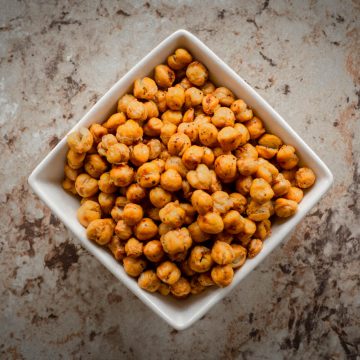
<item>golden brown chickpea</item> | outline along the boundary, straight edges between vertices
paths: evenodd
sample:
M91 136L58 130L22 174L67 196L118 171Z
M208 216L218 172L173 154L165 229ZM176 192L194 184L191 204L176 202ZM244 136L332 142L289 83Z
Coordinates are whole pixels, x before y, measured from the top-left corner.
M177 110L166 110L161 116L161 118L163 122L163 124L172 124L177 126L181 123L183 118L182 113L181 111Z
M146 144L140 143L133 146L130 150L130 160L135 166L139 166L143 164L149 160L149 156L150 152L149 149Z
M133 120L129 120L124 124L119 126L117 129L116 137L119 142L124 144L128 146L132 145L142 140L143 132L143 130L139 124Z
M208 147L204 147L204 154L203 154L201 162L209 168L213 166L215 160L215 156L213 151L209 148Z
M243 218L238 211L234 210L231 210L223 216L224 228L228 233L232 234L236 234L240 233L243 229L244 225Z
M159 290L161 283L155 272L152 270L147 270L140 274L139 278L138 279L138 283L139 287L145 290L153 293Z
M145 108L144 104L136 99L135 99L131 101L130 102L127 107L127 117L133 120L139 121L140 122L146 120L147 116L146 108Z
M283 169L290 170L297 166L299 159L295 153L295 148L292 146L288 145L284 145L278 150L277 155L277 161L278 163Z
M240 174L244 176L248 176L253 174L256 173L256 172L258 168L258 161L250 158L241 158L237 160L237 168Z
M137 239L142 240L148 240L154 237L158 232L158 228L157 226L152 219L148 218L144 218L134 226L134 233Z
M115 232L117 236L118 236L120 240L128 240L132 235L132 228L128 225L125 222L125 221L121 219L121 220L118 221L115 227Z
M96 123L95 123L90 126L89 130L91 133L93 137L95 143L98 144L101 140L104 135L108 134L108 129L101 125Z
M153 187L159 184L160 180L160 173L158 165L154 163L150 162L142 165L138 168L136 175L136 179L139 185L144 188L148 188Z
M198 276L198 280L201 285L205 287L209 287L214 285L215 284L213 280L212 279L210 272L206 272L208 273L202 273Z
M239 146L241 145L242 139L240 132L236 129L237 128L227 126L227 127L222 128L218 133L217 140L221 147L224 151L230 151L234 150Z
M99 155L104 156L106 157L106 153L108 148L113 145L118 143L117 139L116 138L113 134L106 134L108 135L104 135L101 140L97 146L97 150L99 154Z
M116 133L117 127L124 124L127 121L126 116L124 112L119 112L110 116L107 121L103 123L103 127L107 129L109 133Z
M250 138L250 135L248 129L244 125L240 123L236 123L234 126L234 130L235 129L239 132L240 142L240 146L243 145L245 145Z
M203 92L199 89L195 87L191 87L185 91L185 104L186 108L192 108L202 104L203 98Z
M185 199L189 199L191 197L192 193L192 189L190 185L187 180L183 180L182 183L182 192L183 196Z
M111 241L113 235L114 229L114 223L112 219L95 219L89 223L86 232L88 239L94 241L98 244L101 245L105 245Z
M170 286L170 290L172 294L173 295L178 298L185 298L191 291L191 286L188 280L182 277L180 277L180 279L175 283Z
M192 250L189 257L188 263L191 269L196 272L201 273L206 272L210 270L213 264L213 260L211 254L212 254L211 250L204 246L195 246Z
M263 244L261 240L259 239L252 239L249 244L248 249L248 256L249 258L253 258L262 250Z
M122 219L123 208L116 206L114 206L111 210L110 214L112 218L116 223Z
M102 159L100 155L96 154L93 154L86 156L84 167L85 171L92 177L97 179L106 171L107 167L107 163Z
M234 114L229 108L225 107L219 107L219 108L215 110L213 117L211 118L211 122L218 128L222 128L228 126L233 127L235 123L235 118Z
M148 242L147 242L143 250L144 254L149 261L154 262L159 262L163 258L165 254L160 241L158 240L152 240Z
M237 99L239 100L236 100L232 103L230 109L234 112L236 120L240 122L244 122L252 119L253 117L253 113L252 111L242 99Z
M275 202L275 212L277 216L282 218L289 217L295 214L297 210L298 206L298 203L292 200L290 200L283 198L278 198Z
M223 221L221 217L218 213L212 212L208 212L207 214L203 215L199 215L197 222L201 230L206 233L211 234L217 234L223 231L224 227L224 225Z
M87 200L87 201L83 203L77 211L77 218L78 220L85 228L88 227L89 223L93 221L93 220L100 219L101 217L101 210L100 205L96 202L91 200Z
M129 186L126 191L126 197L128 201L134 203L138 203L146 197L146 193L145 189L140 186L139 184L135 183Z
M160 221L159 210L161 209L153 207L146 210L146 212L147 216L153 220L156 221Z
M234 259L231 264L232 268L234 268L235 269L240 267L245 263L247 255L247 250L243 246L236 244L232 244L231 246L234 252Z
M199 243L206 241L210 239L210 235L202 231L199 226L197 222L193 222L192 224L188 226L188 229L190 234L193 241Z
M276 177L278 176L279 172L277 168L267 160L260 158L258 160L258 167L256 172L256 176L257 178L261 178L268 182L270 184L272 184Z
M235 156L239 159L248 159L257 160L258 158L258 154L255 147L249 143L246 143L246 144L238 148L235 152Z
M235 180L237 174L236 157L233 155L222 155L218 157L217 157L215 161L214 169L216 174L222 181L226 183L231 182Z
M90 150L93 144L93 137L91 133L87 128L83 127L82 126L79 130L72 133L67 136L67 142L70 149L77 153L84 153Z
M265 134L258 140L258 144L256 147L258 154L262 157L266 159L269 159L276 155L279 149L282 144L282 142L280 138L274 135L270 134Z
M169 87L166 96L167 107L171 109L172 110L180 110L184 104L185 102L185 92L183 88L181 87Z
M200 190L209 190L211 185L212 180L210 171L207 166L203 164L199 164L196 169L197 170L192 170L188 172L186 178L190 185L194 188Z
M204 65L197 61L193 61L195 62L190 63L187 68L186 71L186 75L190 82L196 86L200 86L204 85L207 80L208 76L208 71Z
M220 287L224 287L228 286L232 282L234 274L233 267L229 264L227 265L218 265L212 268L211 273L211 277L215 284L219 286Z
M161 174L160 183L164 190L171 191L171 192L180 190L182 187L182 180L181 176L176 170L172 169L168 169L163 173Z
M289 199L287 200L292 200L298 203L300 203L303 197L303 192L300 188L294 187L290 187L288 191L284 196L284 198Z
M198 113L197 109L196 108L196 112L194 108L195 114L195 116L194 123L198 125L206 123L211 123L211 117L209 116L203 115L205 114Z
M230 264L233 262L235 255L231 245L227 244L226 242L216 241L211 251L211 256L215 263L222 265Z
M183 120L182 118L183 123L192 123L194 120L195 116L195 112L193 108L188 108L190 109L186 110L183 116ZM179 124L179 126L181 125L183 124Z
M148 102L144 102L145 110L146 108L147 118L149 119L153 118L157 118L159 115L159 110L155 102L153 101L146 101Z
M158 108L159 111L161 112L165 112L167 107L166 100L166 92L161 90L158 90L153 99Z
M168 65L174 70L178 70L182 69L192 62L192 57L190 53L186 50L181 48L177 49L176 49L174 54L170 55L167 60Z
M192 223L193 223L196 212L194 208L191 204L185 203L180 203L180 207L185 211L185 215L184 224L189 225Z
M264 203L268 201L274 197L274 192L268 182L261 178L257 179L254 179L251 185L250 190L250 195L254 200L260 204Z
M114 166L110 171L110 176L111 180L116 186L121 187L125 187L129 185L130 185L134 178L134 172L133 168L132 168L126 164L119 164L121 165Z
M109 171L101 175L99 180L98 183L99 188L102 192L110 194L115 192L117 188L111 179Z
M254 221L260 221L265 220L272 216L274 212L274 208L272 202L270 201L265 202L260 204L254 200L252 199L248 205L247 209L246 213L247 211L248 218Z
M230 199L232 202L232 209L238 211L240 214L244 212L246 208L247 204L247 200L246 197L239 193L231 193L230 195Z
M239 177L236 181L235 187L236 185L236 191L243 195L243 196L247 196L250 190L251 185L253 180L251 176L239 176Z
M284 178L283 174L279 173L275 178L272 185L272 188L276 197L278 197L287 194L291 186L290 182Z
M141 99L151 100L155 95L158 89L156 84L154 80L148 77L143 77L145 78L135 80L134 84L134 88L133 92L135 97Z
M290 170L284 170L281 172L286 180L287 180L293 185L291 186L296 186L296 182L295 177L297 169L298 168L294 168Z
M256 139L260 137L261 135L265 133L265 129L264 128L263 123L258 117L254 116L251 120L245 122L244 124L247 128L249 132L251 140L252 139Z
M209 93L203 97L202 104L202 108L205 114L210 115L214 114L214 113L219 107L219 100L213 93Z
M160 187L156 187L151 190L149 194L149 198L151 202L154 206L158 208L162 208L170 202L172 197L170 192L167 191Z
M80 196L85 197L90 197L94 195L98 192L98 181L87 174L80 174L76 179L75 183L75 187L76 191Z
M208 81L201 87L201 89L203 92L204 96L210 94L214 92L216 88L214 84L212 82Z
M188 229L184 228L169 231L163 235L162 235L160 240L162 244L164 251L169 254L172 255L185 252L190 248L192 244L192 240L189 233Z
M128 257L138 258L139 257L143 254L143 244L135 238L131 238L126 242L125 247L125 251Z
M107 246L112 253L114 257L117 261L122 261L126 255L125 249L125 245L122 243L121 243L119 238L115 235L114 235L111 240L107 245Z
M143 217L144 213L142 208L139 204L129 203L125 205L122 215L122 219L124 220L127 225L132 226L140 222Z
M127 111L127 107L130 102L136 98L132 95L130 94L126 94L120 98L118 102L117 109L117 110L120 114L120 112L126 113Z
M159 227L159 231L158 231L160 236L161 236L172 230L174 230L171 226L163 223L160 223Z
M144 270L146 266L146 262L145 260L141 258L125 257L123 260L123 264L125 272L130 276L133 277L138 277Z
M222 186L220 181L218 179L214 170L210 170L211 184L209 190L210 193L213 193L217 191L221 191L222 190Z
M182 226L184 222L186 214L185 210L179 205L178 201L174 202L171 202L164 206L159 212L160 220L164 223L174 228L178 228Z
M263 240L270 234L271 230L271 224L270 220L266 219L259 222L258 222L256 226L257 226L256 231L254 234L255 239L256 238L260 238L258 239Z
M212 193L211 197L213 201L214 212L215 211L220 214L224 214L226 213L232 208L233 204L232 200L229 195L229 194L223 191L216 191Z
M190 283L191 289L191 293L192 295L196 295L199 294L205 290L205 286L201 285L198 279L198 276L193 276L191 279Z
M160 280L165 283L171 285L175 283L180 279L181 273L180 269L172 262L168 261L166 261L157 266L156 273Z
M129 200L124 196L118 196L115 201L115 206L120 207L125 207L125 205L129 203Z
M163 125L163 122L159 118L153 117L151 118L150 118L144 126L143 129L145 135L150 136L159 136L161 132L161 129Z
M106 193L100 192L98 197L98 201L100 205L102 213L105 214L110 214L111 210L114 206L115 205L116 195L112 194L108 194Z
M69 167L75 170L76 170L80 169L83 165L86 154L87 153L77 153L70 149L67 154L67 159Z
M186 175L188 172L188 170L183 163L181 158L176 156L171 156L170 158L166 160L165 166L165 170L173 169L177 171L180 175L182 177L186 177Z
M180 267L182 273L187 276L192 276L196 274L196 272L190 268L189 264L189 260L185 260L181 262Z
M148 141L146 145L148 146L149 150L149 160L153 160L159 157L160 154L162 149L160 140L156 139L152 139Z
M174 254L168 254L168 257L171 261L180 263L184 261L187 257L188 256L188 252L186 251L182 252L181 252Z
M195 190L192 195L191 198L191 202L194 208L200 215L204 215L212 210L213 206L213 200L211 196L209 194L202 190Z
M234 239L234 235L230 234L225 231L224 231L220 233L215 235L214 239L215 241L219 241L224 242L228 244L231 244Z
M107 149L106 154L106 158L109 163L114 164L127 163L129 159L130 155L130 151L128 147L123 144L117 143L113 145L112 145Z
M167 123L163 125L161 129L160 138L165 145L167 145L171 137L171 136L175 134L177 130L177 126L175 124L169 123Z
M311 187L314 183L316 178L314 173L310 168L302 167L297 170L295 177L296 182L298 187L302 189L305 189Z
M218 140L218 131L215 125L214 125L210 123L201 123L203 124L199 124L198 128L199 136L200 143L206 146L212 147L216 145Z
M213 94L214 94L214 96L218 98L219 102L222 106L230 107L235 100L233 93L227 88L223 87L218 87L220 88L216 88L216 89Z
M78 175L80 175L82 171L80 170L82 169L75 169L71 168L68 164L65 164L64 169L64 173L67 178L72 181L75 182L76 179Z
M255 233L256 229L256 223L251 220L247 218L244 218L244 227L241 233L236 235L236 239L241 242L241 243L243 246L247 246L253 234Z
M185 90L189 89L189 88L193 87L193 85L189 80L187 77L185 77L175 86L180 86Z
M187 149L191 147L191 142L189 138L186 134L180 133L175 133L175 134L171 136L169 140L167 145L169 153L172 155L177 155L182 156Z
M166 296L168 296L170 293L170 286L164 283L161 283L159 288L158 291L161 295Z
M175 80L175 74L173 70L167 66L165 65L159 64L161 65L156 66L154 72L154 78L158 86L159 86L163 88L168 88L172 86L172 85Z

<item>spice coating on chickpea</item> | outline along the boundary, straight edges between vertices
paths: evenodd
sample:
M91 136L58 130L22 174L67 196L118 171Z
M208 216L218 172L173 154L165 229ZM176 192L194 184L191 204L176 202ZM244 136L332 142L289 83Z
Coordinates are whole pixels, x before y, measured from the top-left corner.
M152 219L148 218L144 218L134 226L134 233L137 239L142 240L148 240L154 237L158 232L158 228L154 221Z
M175 134L171 136L167 144L168 150L171 155L175 155L182 156L187 149L190 148L191 144L190 138L187 135L183 133L175 133Z
M82 126L79 130L68 135L67 139L67 143L70 149L77 153L85 153L90 150L93 144L93 137L91 133L87 128L83 127Z
M191 291L191 287L189 282L186 278L182 277L178 280L178 281L170 286L170 290L171 292L175 297L182 298L186 297Z
M90 222L86 230L87 238L95 242L100 245L105 245L110 242L113 235L114 229L114 223L112 219L97 219Z
M253 258L262 250L263 244L261 240L259 239L252 239L250 243L249 242L248 251L248 256L249 258Z
M163 173L161 174L160 183L163 189L164 189L171 192L180 190L182 186L182 179L180 175L176 170L172 169L168 169Z
M162 244L164 251L170 255L187 251L191 247L192 243L192 239L191 239L189 231L185 228L180 228L182 229L172 230L168 231L166 234L162 235L160 240Z
M213 263L213 259L211 254L211 250L204 246L195 246L192 250L189 257L188 263L191 269L196 272L199 273L207 272L212 267Z
M85 227L87 227L93 220L100 219L101 217L101 210L100 206L97 202L89 200L88 200L82 204L79 208L77 212L77 217L80 223Z
M311 187L314 183L316 178L314 172L309 168L303 167L298 170L297 171L295 177L296 182L299 188L305 189Z
M76 191L80 196L85 197L90 197L94 195L98 192L98 181L87 174L80 174L76 179L75 183L75 187Z
M190 63L187 68L186 71L186 75L190 82L196 86L200 86L204 85L208 77L208 71L204 65L197 61L193 61L195 62Z
M147 270L140 274L139 278L138 279L138 283L139 287L145 290L150 292L154 292L158 291L159 287L160 287L161 283L155 272L152 270Z
M165 283L169 285L171 285L175 283L180 279L181 273L180 269L172 262L168 261L166 261L162 263L156 268L156 273L160 280Z
M160 241L158 240L152 240L148 242L144 246L143 250L144 254L149 261L154 262L159 262L163 258L165 253L162 246Z
M159 212L160 220L164 223L171 226L173 228L178 228L182 226L185 220L186 214L185 210L179 205L178 201L174 202L171 202L164 206Z
M143 217L144 213L142 208L140 205L132 203L127 203L123 209L122 218L125 222L127 225L132 226L138 223Z
M146 266L146 262L144 259L140 258L128 257L128 256L123 259L123 264L125 272L132 277L138 277L144 270Z
M135 80L134 85L134 96L138 98L143 99L152 100L155 95L158 89L156 84L154 80L150 78L146 77L142 78L144 79L139 79Z
M143 244L135 238L131 238L126 242L125 247L125 251L127 255L127 256L136 258L141 256L143 253Z
M283 198L278 198L275 202L275 207L274 205L275 212L278 217L284 218L289 217L295 214L297 210L298 206L298 203L292 200L290 200Z
M231 264L233 261L235 257L234 251L232 247L228 244L225 242L220 241L216 241L211 251L211 256L214 261L215 262L220 265L224 265Z
M154 78L157 85L163 88L170 88L175 80L175 74L173 70L167 66L165 65L159 65L155 67L154 74Z
M233 267L229 264L225 265L218 265L213 267L211 271L211 277L215 284L219 286L220 287L224 287L228 286L232 282L234 274Z
M223 231L224 227L224 225L223 221L221 217L218 213L213 212L209 212L204 215L199 215L197 222L201 230L206 233L211 234L217 234Z

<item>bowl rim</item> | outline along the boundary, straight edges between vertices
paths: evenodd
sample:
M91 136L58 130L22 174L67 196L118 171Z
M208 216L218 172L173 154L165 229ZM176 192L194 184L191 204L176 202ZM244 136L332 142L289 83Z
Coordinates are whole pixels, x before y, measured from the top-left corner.
M148 293L141 289L128 278L123 276L107 265L107 259L94 251L94 245L87 241L84 241L81 234L74 228L60 207L53 203L43 190L41 174L47 167L51 161L65 146L67 134L75 130L88 120L94 116L97 109L103 107L107 100L116 90L119 85L134 79L134 74L138 71L164 47L180 38L184 37L209 56L220 66L224 69L235 82L239 84L249 92L251 97L255 99L276 121L280 123L286 133L302 145L308 154L316 164L318 170L322 172L323 176L323 183L319 193L308 199L306 210L292 223L295 227L329 189L333 182L333 176L330 170L324 163L290 126L268 103L264 98L260 95L233 70L200 40L194 35L185 29L180 29L168 36L120 78L89 110L68 132L61 140L45 157L36 167L28 178L28 183L33 190L39 197L51 210L80 241L82 245L94 256L118 279L144 303L169 324L177 330L184 330L190 326L207 312L218 302L227 295L258 265L288 236L291 231L283 229L280 235L280 240L266 253L257 255L258 260L251 265L248 272L232 283L229 287L221 289L217 289L217 296L211 296L204 307L197 311L187 318L178 318L165 311L151 300Z

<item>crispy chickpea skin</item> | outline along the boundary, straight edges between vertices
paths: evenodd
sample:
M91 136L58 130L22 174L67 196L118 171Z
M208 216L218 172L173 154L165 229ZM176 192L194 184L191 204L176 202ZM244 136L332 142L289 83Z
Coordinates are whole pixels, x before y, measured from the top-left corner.
M186 150L182 156L182 160L184 164L189 170L193 170L194 169L201 163L203 155L204 155L204 148L196 145L192 145Z
M109 147L113 145L118 143L117 139L116 138L113 134L106 134L108 135L104 135L101 140L97 146L97 150L99 154L99 155L104 156L106 157L106 153Z
M146 110L147 116L148 119L153 118L157 118L159 115L159 110L155 102L153 101L146 101L148 102L144 102L144 105Z
M116 186L121 187L125 187L129 185L130 185L134 178L134 172L133 168L126 164L119 164L121 165L114 166L110 171L110 177L112 181Z
M184 224L189 225L192 223L193 223L196 213L196 211L192 205L188 203L180 203L180 207L185 211L185 215Z
M117 261L122 261L126 255L124 242L122 244L120 240L115 234L111 239L111 240L107 245L107 246L112 253L114 257Z
M269 218L274 213L274 209L273 205L271 201L263 202L265 203L260 204L253 199L252 198L249 204L248 203L247 212L248 218L254 221L261 221Z
M64 177L66 178L62 181L62 185L63 189L73 194L73 195L77 195L77 192L75 186L75 182L71 180L67 177Z
M148 240L154 237L158 232L158 228L154 221L152 219L148 218L144 218L134 226L134 233L137 239L142 240Z
M171 255L186 252L190 248L192 244L192 240L189 233L188 229L184 228L169 231L163 235L162 235L160 240L162 244L163 248L165 252Z
M145 78L135 80L134 85L134 91L133 89L134 96L140 99L144 99L149 100L153 99L158 89L156 84L154 80L148 77L143 77Z
M182 180L181 176L176 170L172 169L168 169L163 173L161 174L160 183L162 188L166 190L171 192L180 190L182 186Z
M260 158L258 160L258 167L255 175L256 175L257 178L261 178L268 182L270 184L272 184L276 177L278 176L279 172L277 168L267 160Z
M219 100L213 93L209 93L203 97L202 104L202 108L205 114L210 115L214 114L214 113L219 107Z
M174 228L178 228L183 224L185 220L186 214L185 210L179 205L178 201L176 202L171 202L164 206L159 212L160 220L164 223Z
M112 219L97 219L90 222L86 230L87 238L95 242L100 245L105 245L110 242L113 235L115 225Z
M159 167L154 163L150 162L142 165L138 168L136 175L136 179L139 185L144 188L148 188L153 187L159 184L160 180L160 174Z
M249 244L248 249L248 256L249 258L253 258L262 250L263 244L261 240L259 239L252 239Z
M211 252L211 256L215 263L219 264L220 265L225 265L230 264L233 262L235 255L233 250L231 246L225 242L220 241L216 241L212 248Z
M271 230L271 224L270 220L266 219L259 222L257 223L256 228L254 235L255 238L259 238L260 240L264 240L270 234Z
M167 107L166 100L166 92L162 90L158 90L154 97L153 101L154 101L157 106L159 111L161 112L165 112Z
M292 200L298 203L300 203L303 197L303 192L300 188L294 187L290 187L288 191L284 196L284 198L289 199L287 200Z
M164 283L161 283L158 290L159 293L164 296L168 296L170 293L170 286Z
M170 55L167 60L168 65L174 70L178 70L182 69L192 62L192 57L190 53L186 50L181 48L177 48L179 49L176 49L174 54Z
M136 99L135 99L131 101L130 102L127 107L127 117L130 119L138 121L142 121L146 120L147 116L146 108L145 108L144 104Z
M107 164L100 155L96 154L92 154L87 156L86 155L84 166L85 171L92 177L97 179L105 172L107 168Z
M229 194L224 191L215 191L211 196L213 200L213 206L215 211L220 214L224 214L228 212L232 207L233 206L233 202L229 195Z
M115 194L109 194L101 192L100 192L98 196L98 201L100 205L102 213L107 215L110 214L112 208L114 207L116 198Z
M79 169L75 169L71 168L68 164L65 164L64 169L64 173L67 178L74 182L76 182L75 181L77 177L82 171Z
M215 161L214 169L217 176L224 182L230 182L234 180L235 180L237 172L236 157L233 155L222 155L218 157L217 157Z
M169 285L171 285L175 283L180 279L181 273L180 269L172 262L168 261L166 261L157 266L156 273L160 280L165 283Z
M208 71L204 65L197 61L193 61L195 62L190 63L187 68L186 71L186 75L190 82L196 86L200 86L204 85L208 77Z
M118 102L117 109L117 110L120 114L120 112L126 113L128 104L131 103L129 102L133 100L136 98L132 95L130 94L126 94L120 98Z
M234 192L236 193L230 193L230 199L232 202L232 209L238 211L240 214L244 212L246 208L247 204L247 200L246 197L239 193Z
M214 281L212 280L211 273L209 272L205 272L207 273L202 273L198 275L198 280L201 285L205 287L209 287L215 285Z
M140 257L143 253L143 243L142 243L135 238L131 238L126 242L125 247L125 251L127 255L127 256L135 258Z
M257 159L245 158L241 158L237 160L237 168L240 174L246 176L252 175L252 174L256 173L256 172L258 168L258 163Z
M110 214L113 219L116 223L122 219L123 208L116 206L114 206L111 210Z
M213 212L209 212L204 215L199 215L197 221L198 224L201 230L206 233L211 234L217 234L223 231L224 227L224 225L223 221L221 217L218 213Z
M295 177L296 182L298 187L302 189L305 189L311 187L314 183L316 178L314 173L310 168L302 167L297 170Z
M193 222L192 224L188 226L188 229L190 234L193 241L199 243L206 241L210 239L211 235L210 235L206 233L201 230L198 223L197 222Z
M239 100L236 100L231 104L230 109L234 112L236 120L240 122L250 121L253 117L253 112L242 99L237 99Z
M219 133L215 125L211 123L201 123L203 124L199 124L198 128L199 138L200 141L203 145L211 147L215 146L218 142Z
M284 145L278 150L277 155L277 161L280 166L284 169L286 170L290 170L294 168L298 163L299 159L295 153L295 148L292 146L288 145Z
M183 118L182 113L181 111L177 110L167 110L161 115L161 119L163 122L163 124L172 124L177 126L181 123Z
M264 134L258 141L258 146L257 144L256 149L259 155L260 156L266 159L269 159L273 157L277 154L278 150L282 144L282 142L280 138L274 135L270 134Z
M187 172L188 174L188 170L185 166L180 157L176 156L172 156L166 160L165 165L165 170L173 169L177 171L180 175L182 177L186 177Z
M213 264L213 260L211 254L211 250L204 246L195 246L192 250L189 257L188 263L191 269L196 272L199 273L207 272L211 268Z
M124 269L127 274L132 277L138 277L144 270L146 266L146 262L144 259L140 258L136 258L127 256L123 259L123 263Z
M231 210L223 216L224 228L228 233L232 234L236 234L240 233L243 229L244 225L243 218L238 211L234 210Z
M192 108L202 104L203 98L203 92L199 89L195 87L191 87L185 91L185 104L186 108Z
M86 127L81 127L79 130L72 133L67 136L67 142L70 149L77 153L84 153L90 150L93 144L93 136L89 130L90 129L84 128Z
M244 227L241 233L236 235L236 239L240 241L242 245L246 246L249 243L252 236L255 232L256 230L256 226L255 222L247 218L244 218Z
M195 123L191 122L184 122L180 124L179 123L178 130L177 128L178 133L182 133L188 136L191 142L195 142L197 141L199 132L198 127Z
M215 236L214 239L215 241L219 241L224 242L228 244L231 244L234 239L234 235L226 232L227 231L223 231Z
M100 206L97 202L89 200L86 200L80 207L77 211L77 218L78 220L85 228L88 227L89 223L93 221L93 220L100 219L101 217L101 210Z
M165 253L162 246L160 241L158 240L151 240L145 244L143 251L144 254L147 259L152 262L159 262L163 258Z
M103 127L107 129L109 133L116 133L117 127L124 124L127 121L126 116L124 112L119 112L112 115L108 118L108 120L103 123Z
M131 237L132 233L132 228L123 221L122 219L118 221L115 227L115 232L117 236L118 236L120 240L127 240Z
M144 144L143 143L139 143L132 147L130 151L130 160L135 166L139 166L143 164L149 160L149 156L150 152L148 147Z
M263 123L258 117L254 116L251 120L245 122L244 124L247 128L249 132L251 140L252 139L256 139L260 137L261 135L265 133L265 129L263 125Z
M117 188L111 179L109 171L101 175L99 180L98 182L98 186L100 190L102 192L110 194L115 192Z
M152 189L151 190L149 194L149 198L151 202L154 206L158 208L162 208L171 201L172 195L171 197L171 193L165 190L161 187L156 187Z
M172 294L173 295L178 298L183 298L190 294L191 290L191 286L189 282L186 278L182 277L180 277L180 279L175 283L170 286L170 290Z
M251 185L253 180L251 176L239 176L239 177L236 181L235 187L236 185L236 191L243 195L243 196L247 196L248 192L249 193Z
M161 283L155 272L152 270L147 270L140 274L140 275L138 279L138 283L139 287L145 290L150 292L154 292L158 291L159 287L160 287Z
M108 129L100 124L95 123L90 126L89 130L91 133L93 137L94 142L97 144L99 143L104 135L108 134Z
M219 107L219 108L215 110L214 114L211 119L211 122L218 128L229 127L227 126L233 127L235 123L235 118L234 114L229 108L225 107Z
M276 197L278 197L287 194L291 186L290 182L284 178L283 174L279 173L275 178L272 185L272 188Z
M139 204L129 203L125 205L122 215L122 218L125 222L127 225L132 226L138 223L143 217L144 213L142 208Z
M75 183L75 187L76 191L80 196L85 197L90 197L94 195L98 192L98 181L87 174L80 174L76 179Z
M250 190L250 196L257 202L261 204L266 202L273 198L274 194L274 192L268 182L261 178L256 178L258 179L254 179L251 185Z
M189 138L186 134L180 133L175 133L175 134L171 136L169 140L167 145L169 153L174 156L175 155L182 156L187 149L191 147L191 142Z
M199 190L206 190L210 189L211 183L211 176L210 171L207 166L203 164L199 164L196 169L197 170L192 170L188 172L186 176L187 180L192 187Z
M163 123L161 119L155 117L151 117L144 126L143 129L145 135L150 136L159 136L161 132L161 129L163 125Z
M125 124L121 125L117 128L116 137L119 142L124 144L128 146L132 145L142 140L143 134L143 130L139 124L136 121L132 120L128 120Z
M170 88L175 80L175 74L173 70L169 67L165 65L160 64L155 67L154 73L154 77L155 81L159 87L164 88Z
M124 144L117 143L113 145L112 145L107 149L106 154L106 158L109 163L114 164L127 163L129 159L130 155L130 151L128 147Z
M226 151L230 151L234 150L243 143L242 142L241 134L236 128L232 127L223 127L219 132L217 138L218 142L223 150Z
M238 244L231 244L231 246L234 252L234 259L231 264L232 268L234 268L235 269L240 267L245 263L247 255L247 249L242 246Z
M126 191L126 197L128 201L134 203L138 203L146 197L146 190L136 183L134 183L129 186Z
M295 214L297 210L298 206L298 203L292 200L290 200L283 198L278 198L275 202L275 207L274 205L276 215L279 217L284 218L289 217Z
M191 293L192 295L196 295L199 294L205 290L205 286L201 285L198 279L198 276L193 276L191 279L190 283L191 289Z
M170 87L167 92L166 95L166 99L167 107L172 110L180 110L184 104L185 102L185 92L183 88L181 87Z
M220 287L224 287L228 286L232 282L234 274L233 267L229 264L225 265L218 265L213 267L211 271L211 277L215 284L219 286Z
M213 209L213 200L211 196L209 194L202 190L195 190L192 195L191 198L191 202L194 208L200 215L204 215Z
M158 158L161 153L162 149L161 143L160 140L156 139L152 139L148 141L146 145L148 146L149 150L149 160L152 160Z
M174 135L177 131L177 127L175 124L169 123L167 123L163 125L160 132L160 138L162 142L166 145L167 145L172 135Z
M76 170L80 169L83 165L86 154L84 153L77 153L70 149L67 154L67 159L69 167L75 170Z
M224 87L219 87L213 92L214 96L218 98L220 105L228 107L232 106L231 105L235 100L234 95L228 88Z

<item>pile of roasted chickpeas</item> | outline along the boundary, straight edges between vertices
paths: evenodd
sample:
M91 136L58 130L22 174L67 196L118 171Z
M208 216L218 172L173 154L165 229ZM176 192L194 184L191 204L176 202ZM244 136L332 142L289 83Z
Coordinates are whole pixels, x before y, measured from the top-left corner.
M299 159L293 146L284 144L278 136L266 132L263 122L242 99L237 99L228 88L215 86L208 78L208 69L184 49L178 49L167 58L167 63L155 66L153 78L145 77L134 82L133 93L122 96L118 101L117 112L101 124L92 124L89 129L81 128L67 137L68 149L63 188L81 197L81 205L77 213L78 220L85 228L89 239L109 249L117 261L122 263L126 274L136 278L140 287L146 290L180 298L199 293L209 286L227 286L232 282L235 270L261 251L264 241L271 231L271 222L275 217L286 218L293 215L303 197L303 190L312 186L316 176L310 168L298 166Z

